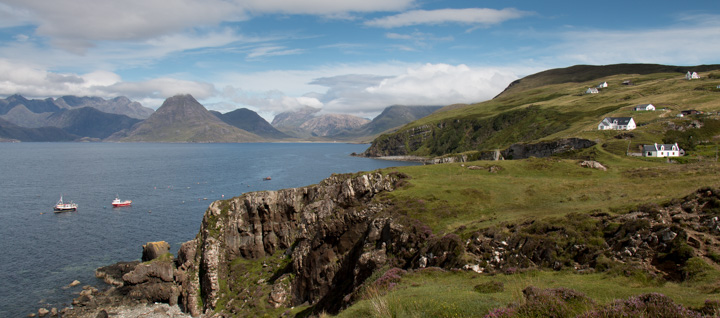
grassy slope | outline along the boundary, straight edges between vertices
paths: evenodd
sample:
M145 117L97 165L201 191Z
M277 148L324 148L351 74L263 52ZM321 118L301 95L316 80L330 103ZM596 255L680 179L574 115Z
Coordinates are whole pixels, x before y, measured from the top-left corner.
M603 134L597 131L597 125L605 116L634 116L638 125L650 124L677 115L681 110L692 109L715 112L720 110L720 89L714 88L720 84L720 79L707 77L713 72L700 73L702 79L690 81L684 79L684 75L680 73L659 73L643 75L614 75L583 82L572 82L529 88L523 91L514 90L503 94L492 100L476 104L448 107L431 115L402 127L399 133L413 128L428 125L435 128L442 122L449 123L459 121L479 121L492 118L508 111L518 111L532 105L540 108L545 112L539 120L555 120L567 126L540 138L544 140L567 137L604 138ZM519 139L518 136L531 134L538 129L535 124L522 122L521 124L501 132L478 146L477 149L488 149L503 148ZM630 109L636 105L651 103L660 108L668 108L664 111L650 112L634 112ZM587 87L593 87L604 81L609 82L609 87L602 90L600 94L587 95L583 93ZM427 144L413 152L412 155L435 155ZM635 85L628 86L620 84L625 80L631 80ZM466 136L463 142L471 143ZM389 137L382 135L379 139Z
M616 110L574 122L566 129L545 138L582 137L600 141L597 146L573 155L577 157L590 157L608 166L608 171L581 168L577 159L550 158L492 162L488 161L385 169L404 172L412 177L407 187L383 195L380 199L395 203L395 212L430 225L435 233L456 233L464 237L476 230L492 226L573 213L605 212L612 214L625 213L644 203L661 203L684 196L703 186L720 187L720 164L710 157L700 158L688 164L669 164L663 159L625 157L628 140L612 138L620 132L601 132L596 130L598 121L605 116L633 116L640 126L631 142L631 151L640 143L662 142L662 121L671 120L682 109L693 109L716 112L720 110L720 92L713 88L720 83L716 78L696 81L686 81L675 72L645 75L617 75L584 83L566 83L531 89L523 94L508 95L480 104L452 108L408 125L414 127L459 117L474 116L490 116L502 110L537 105L562 111L579 110L591 112L612 105ZM444 272L422 271L406 274L394 289L386 293L372 294L341 313L342 317L360 317L390 315L400 317L472 317L484 315L491 309L523 301L522 290L530 285L538 287L567 287L583 292L600 304L642 293L659 292L686 306L699 307L707 299L720 300L718 289L720 273L716 269L701 279L679 283L652 281L640 276L613 275L608 273L581 274L565 271L558 272L536 271L513 275L488 276L469 272ZM480 293L473 290L474 286L487 281L499 281L505 284L504 292ZM580 95L584 88L596 85L599 81L607 81L611 86L597 95ZM665 111L637 113L630 110L636 104L652 103ZM472 165L501 167L499 172L467 169ZM631 79L637 85L621 86L621 81ZM699 146L699 152L708 150Z

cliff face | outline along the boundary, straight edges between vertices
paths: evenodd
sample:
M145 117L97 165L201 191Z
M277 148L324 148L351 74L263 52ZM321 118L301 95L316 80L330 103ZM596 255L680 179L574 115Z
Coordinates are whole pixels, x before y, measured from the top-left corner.
M524 223L499 225L472 233L464 240L454 233L436 237L427 226L394 213L394 202L377 195L387 191L393 191L406 182L407 175L372 173L363 175L335 175L316 185L300 188L250 193L231 199L212 203L206 212L198 235L194 240L184 243L178 253L174 280L179 289L179 304L191 315L278 316L291 307L306 305L314 312L336 313L360 298L362 286L372 283L372 273L395 267L409 270L427 267L471 270L482 273L511 273L524 268L573 269L579 271L595 271L630 264L652 274L676 281L686 279L692 272L685 267L691 258L708 258L717 253L720 203L720 190L707 188L663 205L647 204L620 215L572 213L564 217L529 221Z
M377 193L393 190L402 179L402 175L373 173L355 177L333 176L314 186L309 187L252 193L228 200L214 202L205 213L200 232L195 240L185 243L179 252L179 281L182 288L180 303L194 316L209 310L221 309L236 314L263 307L268 304L240 302L235 295L251 294L263 291L270 295L267 301L273 307L289 307L305 303L316 305L314 309L336 312L352 301L354 292L372 272L388 262L387 252L391 249L402 263L417 261L420 244L424 245L429 232L407 231L407 227L395 222L384 213L385 205L370 201ZM245 259L262 260L265 267L271 268L267 275L250 286L241 282L252 270L242 267Z

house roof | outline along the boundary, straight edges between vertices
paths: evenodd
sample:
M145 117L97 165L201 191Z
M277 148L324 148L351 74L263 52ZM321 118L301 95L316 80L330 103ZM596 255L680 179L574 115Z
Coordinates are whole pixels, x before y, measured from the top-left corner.
M646 109L650 106L654 107L654 105L650 104L643 104L635 106L635 109Z
M607 117L603 119L603 121L607 121L608 123L612 123L616 121L618 125L628 125L632 119L632 117Z
M665 149L662 151L672 151L672 147L677 147L677 150L680 150L679 146L676 145L678 144L655 144L651 145L643 145L643 152L656 151L661 151L661 149Z

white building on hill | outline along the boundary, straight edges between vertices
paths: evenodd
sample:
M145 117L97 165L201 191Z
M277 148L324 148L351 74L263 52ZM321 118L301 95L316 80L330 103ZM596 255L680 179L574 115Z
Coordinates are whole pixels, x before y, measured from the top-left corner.
M700 79L699 75L695 72L692 72L688 71L686 75L686 79L690 80L695 79Z
M632 117L605 117L598 126L598 130L632 130L636 128L636 125Z
M651 104L641 104L643 105L639 105L633 108L634 111L652 111L656 110L655 106Z
M594 88L588 88L585 92L585 94L598 94L599 92L599 90L598 89L593 87Z
M673 144L659 144L655 143L654 145L643 145L643 156L648 157L677 157L683 155L684 151L680 149L677 143Z

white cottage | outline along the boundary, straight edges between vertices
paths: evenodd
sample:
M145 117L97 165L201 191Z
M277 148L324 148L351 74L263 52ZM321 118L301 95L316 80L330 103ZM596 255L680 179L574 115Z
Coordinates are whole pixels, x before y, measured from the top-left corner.
M588 88L585 92L585 94L598 94L599 92L599 90L598 89L593 87L594 88Z
M686 75L686 79L689 80L696 79L700 79L699 75L695 72L692 72L688 71Z
M636 106L632 109L635 111L652 111L656 110L655 106L651 104L644 104Z
M676 157L681 156L684 152L678 145L677 143L673 144L659 144L655 143L654 145L643 145L643 156L648 157Z
M636 128L636 125L632 117L605 117L598 126L598 130L632 130Z
M597 85L598 90L599 89L602 88L606 88L608 87L608 83L607 82L603 82Z

